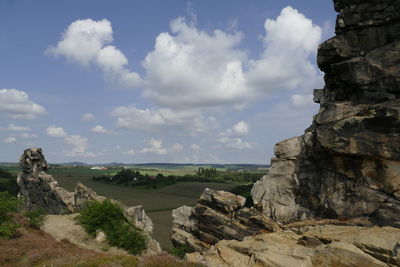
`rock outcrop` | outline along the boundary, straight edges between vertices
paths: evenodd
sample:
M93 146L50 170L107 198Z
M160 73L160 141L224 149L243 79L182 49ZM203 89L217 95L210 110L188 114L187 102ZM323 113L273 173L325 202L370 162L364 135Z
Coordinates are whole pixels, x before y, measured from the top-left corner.
M278 225L260 212L254 209L244 207L245 203L245 198L223 191L218 191L206 188L200 197L198 204L193 207L183 206L172 211L173 221L173 226L171 240L175 246L184 245L189 247L195 251L205 251L209 249L211 245L215 244L221 240L228 239L243 240L246 236L259 234L267 232L280 231L281 229Z
M255 205L269 218L283 223L315 217L328 218L340 218L366 216L371 217L378 224L400 227L400 2L384 0L363 1L357 0L334 0L335 8L339 13L336 24L336 36L321 44L318 51L318 65L325 74L325 88L314 91L314 101L320 104L319 113L314 117L312 126L301 136L282 141L275 146L275 156L269 173L253 186L252 195Z
M48 166L40 148L33 148L31 149L26 149L20 159L20 165L22 170L17 179L17 182L20 188L19 197L24 199L26 206L28 210L39 208L45 209L48 213L55 214L66 214L74 211L74 193L70 192L59 186L57 181L50 175L45 172L47 170Z
M39 208L43 209L50 214L63 214L76 213L84 206L87 201L102 201L107 198L99 195L94 191L80 182L77 183L74 192L70 192L58 185L58 182L50 175L45 172L48 166L40 148L32 148L25 150L20 160L20 165L22 170L17 180L20 190L18 197L24 201L26 209L31 210ZM153 230L153 224L151 220L146 214L141 205L129 207L118 201L111 199L111 201L118 204L123 208L125 216L129 222L146 233L148 242L148 248L145 254L156 254L162 251L157 241L153 240L150 235Z
M203 263L209 266L228 267L243 266L306 266L310 267L315 266L400 266L400 229L389 227L366 227L331 225L320 225L318 226L304 226L290 229L280 232L247 237L243 241L231 240L224 240L211 247L208 251L201 253L197 252L186 254L186 260Z

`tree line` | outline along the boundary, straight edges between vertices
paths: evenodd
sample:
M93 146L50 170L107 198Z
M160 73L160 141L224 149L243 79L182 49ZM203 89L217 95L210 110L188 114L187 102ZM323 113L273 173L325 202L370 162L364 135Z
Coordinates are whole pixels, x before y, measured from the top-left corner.
M123 169L114 175L109 175L93 176L93 181L98 181L129 186L151 188L158 188L181 182L208 182L225 183L229 182L242 183L252 183L260 179L265 174L258 172L247 172L243 171L239 172L235 172L219 171L215 168L206 168L200 167L195 174L187 174L182 176L174 175L170 175L166 176L161 173L154 175L142 174L139 170Z

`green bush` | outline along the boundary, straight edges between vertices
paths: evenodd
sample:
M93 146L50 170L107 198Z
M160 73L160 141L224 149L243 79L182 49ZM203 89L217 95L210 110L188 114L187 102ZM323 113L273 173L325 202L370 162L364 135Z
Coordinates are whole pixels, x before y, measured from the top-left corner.
M83 227L87 232L93 236L95 236L98 229L105 231L105 228L110 225L118 224L125 219L122 208L117 204L112 203L109 199L102 202L96 201L92 201L88 202L86 206L81 210L79 215L78 220Z
M17 235L17 229L19 226L20 225L11 220L8 221L6 221L0 224L0 238L9 239Z
M9 213L11 212L15 212L18 210L19 202L16 197L15 197L11 195L7 192L0 192L0 224L9 220L10 218Z
M15 197L11 195L7 192L0 192L0 238L4 238L8 239L16 235L19 225L12 220L12 218L9 213L18 211L19 202L16 197Z
M170 249L169 248L169 253L180 258L184 258L185 254L193 252L193 251L189 246L185 245L181 245L174 247Z
M122 209L118 204L112 203L109 199L102 202L94 201L89 202L80 212L80 214L77 219L86 231L93 236L95 236L97 230L101 230L106 234L108 242L112 245L123 248L133 254L137 254L146 248L146 238L141 232L130 224L125 217Z
M45 211L42 209L38 209L36 210L29 211L24 213L25 216L28 220L28 225L33 228L38 229L44 224L46 219L45 215Z
M135 255L139 253L146 248L146 241L142 233L138 230L133 228L127 223L123 223L119 225L116 224L108 226L105 232L107 236L107 240L109 241L110 245L117 246L126 249L130 253Z

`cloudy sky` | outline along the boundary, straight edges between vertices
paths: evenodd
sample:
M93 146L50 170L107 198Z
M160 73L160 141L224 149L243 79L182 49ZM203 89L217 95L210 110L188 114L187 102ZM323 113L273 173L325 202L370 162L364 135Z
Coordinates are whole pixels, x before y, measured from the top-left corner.
M273 144L281 140L299 135L309 126L319 106L312 102L312 89L323 87L323 75L316 66L316 52L319 43L333 35L335 15L332 1L310 0L248 0L190 1L178 0L108 1L104 0L68 1L36 0L5 0L0 2L0 162L17 160L24 149L31 147L42 147L49 162L81 161L90 163L115 162L136 163L149 162L212 163L268 163L273 155Z

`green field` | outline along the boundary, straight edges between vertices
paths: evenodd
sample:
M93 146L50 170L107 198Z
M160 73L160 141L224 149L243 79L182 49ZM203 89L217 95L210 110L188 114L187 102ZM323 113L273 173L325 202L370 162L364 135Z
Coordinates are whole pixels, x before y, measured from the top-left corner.
M118 200L129 206L134 205L143 205L148 215L152 220L154 224L154 236L164 248L169 248L172 246L169 238L172 227L172 217L171 213L172 209L185 205L194 205L203 191L205 187L221 190L230 190L238 184L218 183L210 183L194 182L180 183L158 189L137 189L130 187L125 187L120 185L108 184L93 181L92 176L109 173L110 170L103 171L97 170L92 170L85 168L61 168L59 169L51 169L47 172L52 175L58 181L60 185L68 190L73 191L75 186L76 182L80 181L94 190L101 195Z

